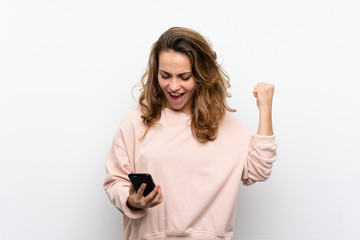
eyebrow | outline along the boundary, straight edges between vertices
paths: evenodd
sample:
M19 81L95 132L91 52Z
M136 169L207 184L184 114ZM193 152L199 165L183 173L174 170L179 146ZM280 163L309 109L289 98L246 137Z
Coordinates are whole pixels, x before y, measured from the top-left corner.
M192 74L192 72L184 72L177 75L180 76L187 74ZM161 72L168 75L172 75L167 72L163 70L158 70Z

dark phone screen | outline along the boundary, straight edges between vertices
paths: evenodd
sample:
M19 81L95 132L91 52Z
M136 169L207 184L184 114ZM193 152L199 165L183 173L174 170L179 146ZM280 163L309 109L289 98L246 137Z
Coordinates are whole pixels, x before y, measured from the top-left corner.
M140 187L142 183L146 183L146 188L143 194L144 197L148 195L155 187L155 185L153 180L150 174L146 173L132 173L128 175L128 176L134 187L136 191L137 192Z

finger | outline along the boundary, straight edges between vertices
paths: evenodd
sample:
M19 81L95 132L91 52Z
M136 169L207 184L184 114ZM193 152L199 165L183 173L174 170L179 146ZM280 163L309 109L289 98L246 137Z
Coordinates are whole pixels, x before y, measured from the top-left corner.
M256 86L254 89L254 91L259 92L257 91L261 91L265 88L262 86Z
M157 203L158 203L161 197L162 193L161 194L161 190L160 187L157 193L153 199L152 202Z
M144 183L143 183L138 190L136 196L137 194L137 198L140 199L143 197L143 194L146 188L146 184Z
M161 191L161 188L160 188L157 194L153 200L149 203L149 207L153 207L161 203L163 198L163 195Z
M257 95L262 93L266 91L267 90L263 87L256 87L255 86L254 91L256 94Z
M161 198L160 196L159 204L162 203L164 197L162 193L161 194Z
M158 192L160 187L159 185L156 185L154 189L145 197L144 201L148 202L148 203L152 201L154 199Z
M255 87L253 91L254 96L257 97L258 97L260 91L261 93L262 89L263 88L257 87Z
M161 196L160 202L162 202L164 197L164 195L162 193Z
M253 92L254 97L257 97L258 89L259 91L258 87L254 87Z
M272 90L276 87L272 84L266 83L259 83L259 85L258 83L254 89L257 88L265 90Z
M158 205L159 204L162 202L163 195L160 187L158 193L154 199L154 203L155 201Z

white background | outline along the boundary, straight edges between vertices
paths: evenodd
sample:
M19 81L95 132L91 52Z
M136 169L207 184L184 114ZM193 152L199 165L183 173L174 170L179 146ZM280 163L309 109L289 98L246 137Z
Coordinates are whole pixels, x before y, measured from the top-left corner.
M19 239L88 239L122 239L122 214L111 205L102 187L105 174L104 161L118 125L127 112L138 105L130 93L145 70L151 46L164 31L173 26L184 26L198 31L210 40L219 57L219 61L229 74L232 83L230 105L238 110L237 117L253 132L257 131L258 112L252 90L256 83L263 81L275 84L273 119L275 133L279 142L278 159L274 165L272 176L268 181L240 189L236 218L234 239L257 240L286 240L359 239L360 213L359 87L360 75L360 5L358 1L341 0L261 1L125 1L87 1L83 0L43 1L19 1L1 0L0 8L0 238L6 240ZM139 88L135 88L132 94L136 100Z

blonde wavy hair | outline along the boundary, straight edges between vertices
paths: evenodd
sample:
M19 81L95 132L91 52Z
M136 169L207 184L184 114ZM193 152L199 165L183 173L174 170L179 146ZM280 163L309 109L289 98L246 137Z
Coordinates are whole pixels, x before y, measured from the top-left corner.
M143 122L147 127L143 137L145 137L150 127L154 125L160 119L162 110L165 106L167 100L159 85L158 80L159 56L162 51L167 51L171 50L185 54L189 57L192 68L192 73L196 83L196 86L193 97L191 119L191 127L193 136L201 143L214 140L217 136L219 124L227 111L235 112L227 105L226 98L231 96L227 90L230 87L229 78L223 69L216 61L217 57L216 53L202 35L195 31L187 28L173 27L164 32L160 37L153 45L150 54L147 69L140 80L142 85L139 101Z

